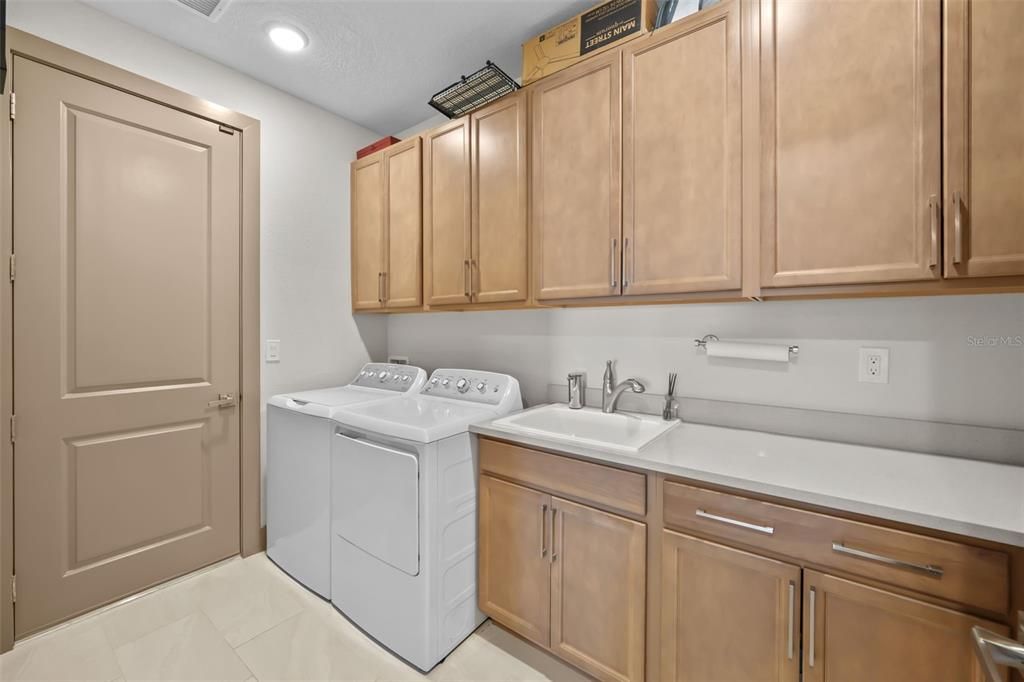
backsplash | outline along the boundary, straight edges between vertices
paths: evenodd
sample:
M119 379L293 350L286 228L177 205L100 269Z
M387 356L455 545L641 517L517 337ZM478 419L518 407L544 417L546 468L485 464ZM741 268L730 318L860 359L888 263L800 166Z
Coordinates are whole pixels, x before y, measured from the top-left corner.
M527 404L547 403L549 384L564 385L569 370L584 370L590 388L599 388L605 359L615 359L617 379L636 376L655 394L665 393L667 372L678 372L677 397L1022 430L1024 421L1024 294L1003 295L682 305L394 315L388 321L388 351L428 368L455 365L511 373L519 378ZM709 333L731 340L750 340L800 345L800 354L789 364L709 358L694 348L693 340ZM858 352L860 347L881 347L890 349L889 384L858 383Z

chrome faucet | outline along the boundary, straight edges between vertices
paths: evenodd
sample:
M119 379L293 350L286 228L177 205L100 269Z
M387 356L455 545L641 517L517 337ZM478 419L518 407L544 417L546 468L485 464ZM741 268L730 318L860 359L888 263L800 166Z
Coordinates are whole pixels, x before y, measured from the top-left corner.
M612 361L606 361L606 366L603 378L602 393L602 411L609 414L614 412L616 407L617 402L623 392L628 389L635 393L645 393L645 387L640 381L634 378L630 378L617 385L615 385Z

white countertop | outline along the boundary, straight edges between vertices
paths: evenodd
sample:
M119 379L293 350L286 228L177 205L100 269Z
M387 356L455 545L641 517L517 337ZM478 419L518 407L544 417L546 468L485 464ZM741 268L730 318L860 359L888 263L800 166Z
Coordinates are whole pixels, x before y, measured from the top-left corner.
M754 431L681 423L633 455L548 438L485 422L471 427L471 432L595 461L652 471L776 497L1006 544L1024 548L1024 467L787 436Z

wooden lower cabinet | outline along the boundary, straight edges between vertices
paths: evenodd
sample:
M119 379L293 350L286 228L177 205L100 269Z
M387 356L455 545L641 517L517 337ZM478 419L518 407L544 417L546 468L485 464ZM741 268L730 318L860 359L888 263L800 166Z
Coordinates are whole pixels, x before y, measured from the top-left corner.
M976 624L1004 635L1008 630L1004 626L869 586L813 571L804 572L804 681L809 682L861 682L865 680L912 682L985 682L973 651L970 630Z
M551 612L551 649L560 656L599 679L621 681L644 679L646 536L646 526L642 523L554 497L553 504L555 535L552 551Z
M487 476L481 475L479 493L479 551L478 582L480 609L499 623L552 652L600 680L638 682L644 679L646 572L646 528L645 524Z
M749 682L799 681L801 569L797 566L667 530L662 532L662 622L661 679L685 682L702 682L743 680Z

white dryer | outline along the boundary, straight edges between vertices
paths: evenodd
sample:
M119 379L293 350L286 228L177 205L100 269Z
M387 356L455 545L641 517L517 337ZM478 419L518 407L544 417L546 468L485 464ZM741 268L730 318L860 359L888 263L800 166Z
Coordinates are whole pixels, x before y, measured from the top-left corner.
M325 598L330 599L330 451L333 434L333 411L345 405L366 404L418 392L427 379L424 369L412 366L372 363L365 365L349 385L274 396L267 404L266 509L268 557L300 583Z
M422 671L429 671L485 620L476 597L476 437L468 432L468 425L523 409L518 381L507 375L479 371L438 369L420 393L380 403L353 406L336 410L332 457L332 559L331 600L338 609L373 638Z

